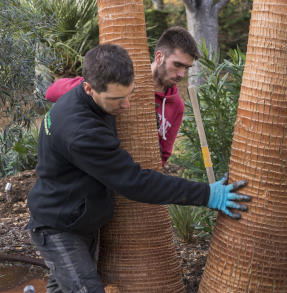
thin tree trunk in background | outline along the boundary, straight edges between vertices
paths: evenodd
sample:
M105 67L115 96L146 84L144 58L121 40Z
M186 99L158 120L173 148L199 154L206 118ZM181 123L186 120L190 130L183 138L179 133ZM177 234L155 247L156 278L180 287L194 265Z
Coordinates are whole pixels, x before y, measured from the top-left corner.
M122 293L153 292L162 292L169 293L184 292L184 288L179 260L176 255L171 224L167 206L151 205L131 201L117 194L115 201L115 214L113 219L101 232L101 238L99 262L99 269L102 280L106 283L116 283ZM100 43L116 43L127 49L134 63L135 73L135 90L131 98L131 107L128 113L121 115L117 120L118 133L122 145L142 167L161 170L161 165L156 120L154 97L154 87L152 79L146 31L143 0L98 0L98 7L100 38Z
M245 69L243 79L233 140L230 165L230 181L244 179L248 181L248 185L242 192L253 196L253 201L249 205L249 213L242 213L243 218L238 222L219 214L213 236L206 266L200 285L199 293L228 293L232 292L283 293L287 293L287 77L287 0L254 0L250 28Z
M187 23L188 29L191 34L199 45L201 45L204 39L209 50L210 47L212 52L218 50L218 14L223 7L224 6L220 6L220 11L215 4L212 3L215 1L205 0L198 1L192 0L183 0L186 9ZM224 1L224 5L230 1ZM219 2L223 2L222 0Z
M186 14L187 24L188 30L195 40L199 46L200 49L204 40L210 55L214 54L218 54L218 14L225 6L230 0L222 0L218 1L210 0L183 0L186 10ZM202 69L199 62L195 62L193 66L189 70L190 78L189 76L188 82L189 86L198 86L204 82L204 78L198 78L198 74L202 71Z

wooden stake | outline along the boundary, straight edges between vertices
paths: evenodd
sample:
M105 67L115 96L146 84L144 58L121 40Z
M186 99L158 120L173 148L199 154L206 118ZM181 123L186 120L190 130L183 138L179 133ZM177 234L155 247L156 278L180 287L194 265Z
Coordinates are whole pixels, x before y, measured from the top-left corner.
M215 178L213 170L212 163L209 150L205 133L202 121L201 115L197 98L196 89L195 87L191 86L192 87L188 87L189 96L192 106L197 126L203 157L206 170L209 182L210 183L211 183L215 182Z

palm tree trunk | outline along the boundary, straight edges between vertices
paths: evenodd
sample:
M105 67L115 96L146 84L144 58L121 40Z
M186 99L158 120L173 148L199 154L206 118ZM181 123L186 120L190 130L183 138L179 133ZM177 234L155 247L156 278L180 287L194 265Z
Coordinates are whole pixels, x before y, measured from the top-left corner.
M230 164L230 181L244 179L248 181L248 185L242 192L253 196L253 201L249 205L249 213L243 213L243 219L237 222L222 215L219 215L217 221L204 274L201 281L199 292L204 293L256 292L261 293L282 293L287 292L287 77L287 0L254 0L249 35L246 63L244 72L234 133Z
M99 261L99 269L102 279L106 283L116 283L122 293L151 292L163 292L168 293L183 292L184 289L179 261L177 257L173 240L172 228L167 207L138 203L127 199L121 196L116 196L114 219L101 232L100 256ZM154 97L154 87L151 72L147 41L143 0L98 0L98 6L100 37L100 43L116 43L127 49L134 63L135 71L135 90L131 98L131 107L128 113L120 116L117 121L118 132L122 147L129 151L135 160L145 168L151 168L159 171L161 167L156 120Z

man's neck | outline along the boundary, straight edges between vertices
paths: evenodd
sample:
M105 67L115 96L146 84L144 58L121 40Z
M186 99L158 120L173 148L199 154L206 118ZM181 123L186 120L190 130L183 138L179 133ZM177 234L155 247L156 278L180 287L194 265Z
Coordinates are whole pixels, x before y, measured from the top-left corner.
M165 88L162 86L158 85L158 87L155 83L154 87L156 92L166 93L164 92L166 92L166 88Z

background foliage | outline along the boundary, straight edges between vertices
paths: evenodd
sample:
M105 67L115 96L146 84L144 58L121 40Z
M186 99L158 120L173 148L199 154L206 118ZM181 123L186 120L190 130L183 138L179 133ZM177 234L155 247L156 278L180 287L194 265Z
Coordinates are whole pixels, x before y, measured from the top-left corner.
M40 38L38 31L48 24L40 24L41 15L35 14L29 9L23 8L18 0L2 0L0 4L0 40L1 44L0 49L0 96L1 118L7 118L8 124L14 123L21 124L25 126L29 126L32 119L38 116L38 112L45 104L44 94L34 92L36 84L41 81L35 76L35 67L39 64L47 64L56 58L50 49L43 49L41 54L36 57L37 46L40 42Z
M15 174L21 171L33 169L35 168L37 161L37 153L38 133L38 129L35 127L29 130L23 130L20 126L16 125L6 129L0 133L0 151L1 155L0 160L0 177L3 177Z
M215 211L203 207L181 206L177 205L169 205L169 210L172 222L179 237L185 241L189 243L195 240L196 238L205 236L212 233L215 221L216 213Z
M145 10L145 15L147 30L147 37L149 46L149 50L151 59L152 62L154 54L154 49L157 41L161 35L163 31L167 29L168 27L168 17L169 13L165 11L154 10L150 8Z
M253 0L231 0L221 12L220 12L218 20L219 22L219 45L222 59L227 58L229 50L239 48L242 52L246 52L248 36L252 5Z
M78 1L70 0L65 0L61 1L55 0L22 0L23 5L31 10L32 13L38 13L42 15L41 24L49 23L54 25L43 25L39 32L40 33L41 43L57 52L58 59L56 63L50 63L49 67L54 73L69 76L73 76L81 74L82 59L86 52L91 48L97 45L99 41L99 33L97 11L97 1L93 0ZM57 66L60 62L61 67Z

